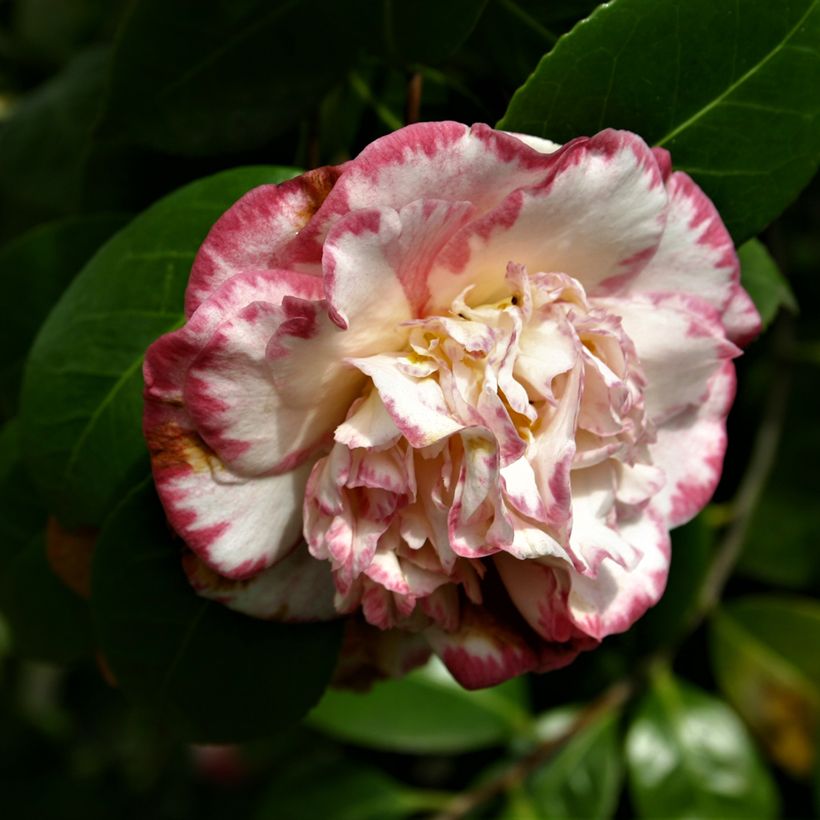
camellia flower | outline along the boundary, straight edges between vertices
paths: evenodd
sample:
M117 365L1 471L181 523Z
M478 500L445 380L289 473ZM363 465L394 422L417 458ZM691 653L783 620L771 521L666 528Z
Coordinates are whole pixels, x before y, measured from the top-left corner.
M170 522L191 550L184 565L199 592L256 617L290 620L324 619L357 612L358 652L376 667L404 669L433 649L465 687L488 686L517 674L559 667L606 636L626 629L662 595L669 563L669 530L694 516L709 499L719 478L725 446L725 420L735 389L733 358L759 328L758 314L740 285L734 246L714 207L687 175L671 172L669 155L628 132L608 131L559 146L540 139L447 122L412 125L372 143L354 160L250 191L215 224L197 256L187 288L185 326L155 342L147 353L145 423L156 483Z

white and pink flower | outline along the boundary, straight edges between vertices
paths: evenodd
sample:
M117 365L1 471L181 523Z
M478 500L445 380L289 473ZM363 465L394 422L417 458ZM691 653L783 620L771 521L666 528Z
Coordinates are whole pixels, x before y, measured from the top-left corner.
M625 630L662 595L669 562L669 530L697 514L715 490L725 449L725 418L734 395L734 358L759 329L757 312L741 287L733 244L712 204L686 174L671 172L669 155L628 132L606 131L559 147L543 140L447 122L413 125L376 141L353 161L249 192L216 223L197 256L186 293L187 325L153 343L145 362L145 423L156 483L170 521L192 552L184 563L199 592L256 617L297 620L325 619L356 612L371 625L374 643L390 648L390 668L399 670L432 648L466 687L488 686L525 671L555 669L609 634Z

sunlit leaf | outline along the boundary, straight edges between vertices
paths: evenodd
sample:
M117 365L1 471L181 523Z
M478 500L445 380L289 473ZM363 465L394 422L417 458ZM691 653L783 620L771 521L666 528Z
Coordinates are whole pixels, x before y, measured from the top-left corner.
M761 762L752 742L741 721L725 703L712 695L674 678L671 673L663 672L654 677L651 688L642 699L627 734L626 753L632 799L639 816L647 818L769 818L777 815L777 795L771 776Z
M820 87L820 5L819 0L791 0L775 3L716 3L711 0L660 2L653 0L618 0L604 5L560 40L513 98L499 127L539 135L560 143L608 127L626 128L671 151L675 167L688 172L712 198L738 243L755 235L785 208L816 171L820 148L820 96L810 90Z
M368 747L416 753L453 753L485 747L505 742L528 725L525 690L521 679L512 680L492 689L468 691L459 686L437 660L401 679L376 683L370 691L364 694L331 689L308 717L310 724L335 737Z
M793 774L807 776L811 773L816 753L817 734L820 727L820 604L810 599L799 598L751 597L732 602L724 606L714 619L711 632L712 661L719 685L777 762Z
M341 622L293 625L257 620L234 613L219 604L197 597L181 570L179 544L173 539L149 480L133 491L109 518L96 549L93 568L92 609L101 649L121 689L137 703L147 707L159 723L170 723L187 738L198 741L226 742L267 735L295 722L318 700L333 670L341 637Z

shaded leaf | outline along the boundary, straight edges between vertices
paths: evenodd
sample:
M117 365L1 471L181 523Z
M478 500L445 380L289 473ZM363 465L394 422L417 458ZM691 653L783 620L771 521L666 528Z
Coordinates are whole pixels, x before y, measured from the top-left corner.
M689 172L715 202L737 243L753 236L784 209L816 171L820 147L820 97L811 91L820 85L820 3L816 0L791 0L779 3L715 3L708 0L657 3L650 0L620 0L604 5L562 38L513 98L499 126L563 142L608 127L626 128L671 151L676 168Z
M810 598L750 597L727 603L713 619L711 634L712 662L719 685L777 762L795 775L809 776L816 754L817 733L820 728L820 604Z
M239 3L202 3L184 0L170 14L165 0L138 0L125 20L114 49L107 124L129 134L132 138L159 150L186 155L204 155L244 150L261 146L272 137L300 121L341 77L357 56L353 16L357 5L353 0L317 0L313 2L249 0Z
M461 688L435 659L425 668L413 671L402 679L379 682L366 694L331 689L308 717L311 725L335 737L367 747L414 753L454 753L500 744L527 727L528 721L524 683L521 679L512 680L491 689L468 691Z
M92 584L92 610L102 652L122 690L137 703L148 707L158 720L171 723L188 739L204 742L228 742L266 735L298 721L320 696L333 671L341 638L341 622L291 625L257 620L234 613L218 604L198 597L188 584L181 569L179 543L173 539L149 480L136 488L112 514L103 531L95 553Z
M388 54L404 63L437 63L456 51L474 28L487 4L487 0L453 0L443 3L438 0L414 0L413 4L399 0L383 0L384 36Z
M99 251L73 282L44 324L34 344L26 369L21 400L21 419L26 460L38 488L49 499L50 508L66 525L100 524L113 503L140 473L146 451L141 430L142 402L142 360L145 349L157 337L181 324L184 288L195 253L211 226L224 210L249 189L262 183L282 181L296 172L276 167L250 167L231 170L197 181L165 197L134 220Z
M41 221L57 218L78 211L82 202L86 162L91 144L92 134L103 96L109 55L107 49L101 47L79 55L63 71L27 97L0 130L0 206L3 216L0 238L10 237Z
M674 678L668 671L662 671L654 677L651 687L640 703L626 737L626 753L632 799L639 816L650 818L767 818L776 816L778 799L771 776L759 759L753 744L740 720L726 704L712 695Z
M791 288L766 248L759 240L752 239L741 246L738 250L741 267L742 284L752 298L760 314L764 328L770 324L781 307L787 308L793 312L797 311L797 303Z
M410 789L382 772L363 763L337 759L332 759L317 764L287 767L274 779L254 816L254 820L318 820L397 820L413 813L421 807Z
M47 559L44 536L42 532L33 537L30 542L9 561L4 563L0 583L0 607L11 632L12 648L15 654L32 659L64 663L92 654L94 646L89 610L86 602L66 587L54 573Z
M0 375L0 414L11 415L15 412L22 377L23 363L36 333L52 306L86 261L105 240L125 223L127 216L117 214L98 214L67 218L38 227L13 240L0 249L0 281L7 292L14 292L14 309L6 312L0 331L0 343L4 352Z

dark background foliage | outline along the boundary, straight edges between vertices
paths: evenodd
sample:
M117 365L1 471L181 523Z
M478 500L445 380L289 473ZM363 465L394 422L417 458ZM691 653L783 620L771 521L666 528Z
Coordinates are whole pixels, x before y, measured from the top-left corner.
M815 0L616 0L603 6L582 0L1 0L0 5L0 274L5 292L0 371L0 804L7 816L332 818L473 817L807 817L820 810L817 739L820 728L820 518L817 507L820 334L820 189L814 176L820 151L820 4ZM140 363L146 344L181 321L182 292L194 252L215 218L250 186L283 180L303 168L342 161L410 119L480 121L561 141L609 126L629 128L663 147L713 197L739 245L744 279L768 326L739 363L740 383L723 480L712 503L694 522L677 531L667 596L638 626L562 671L466 694L435 666L374 687L367 696L330 690L319 702L339 647L338 628L259 625L199 599L187 588L150 486L140 428Z

